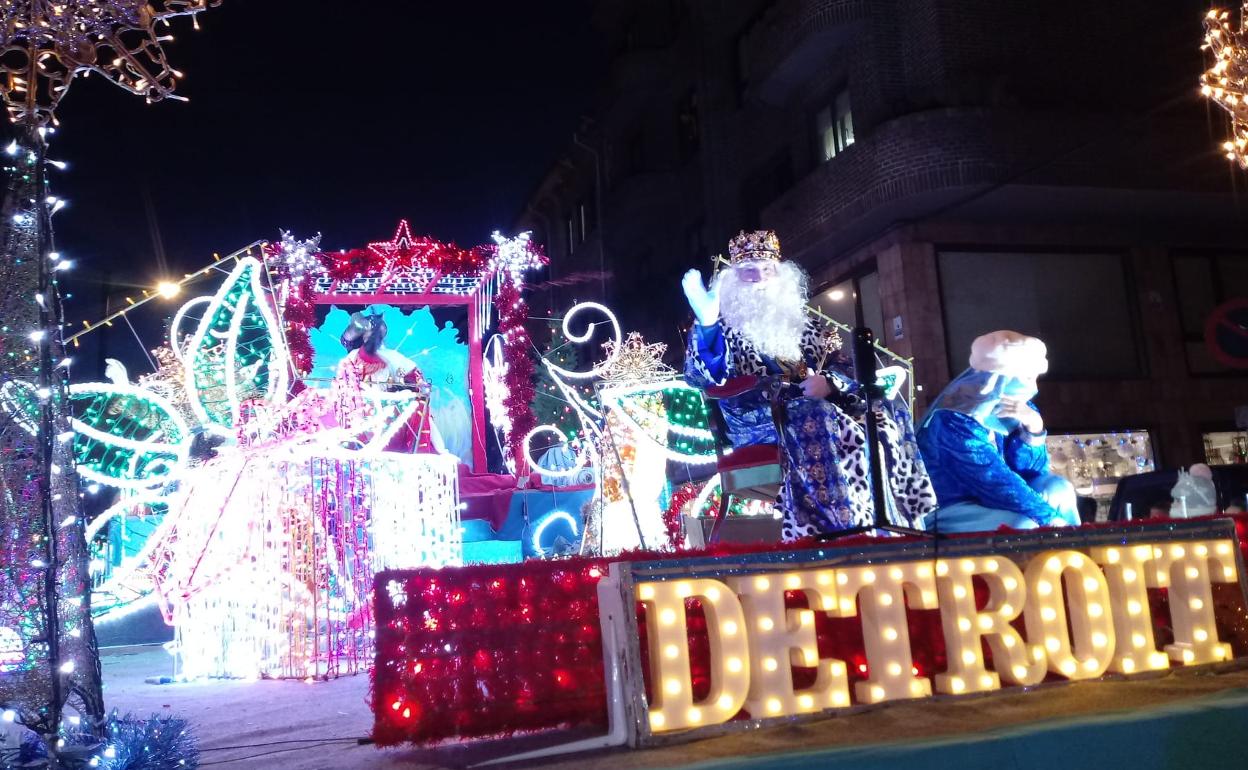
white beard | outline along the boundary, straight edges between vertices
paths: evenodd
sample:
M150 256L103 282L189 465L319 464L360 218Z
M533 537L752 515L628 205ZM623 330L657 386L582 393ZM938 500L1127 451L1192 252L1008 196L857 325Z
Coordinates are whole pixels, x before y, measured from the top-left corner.
M756 283L742 282L731 268L720 274L718 281L721 315L726 325L742 334L761 354L782 360L797 361L802 359L801 340L806 325L805 308L808 299L805 274L793 263L780 262L774 277Z

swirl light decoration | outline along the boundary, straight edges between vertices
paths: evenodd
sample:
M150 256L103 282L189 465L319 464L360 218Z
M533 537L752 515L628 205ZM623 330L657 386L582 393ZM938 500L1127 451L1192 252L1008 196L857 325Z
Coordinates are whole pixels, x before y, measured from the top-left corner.
M174 38L162 29L172 17L198 14L221 0L11 0L0 5L0 92L13 122L40 127L55 121L54 112L75 76L95 72L119 86L152 102L174 97L175 80L182 74L168 64L161 44Z
M607 355L605 360L582 372L566 369L545 358L540 360L563 397L573 409L581 424L583 433L587 439L600 437L602 433L601 424L603 414L599 407L582 397L571 383L575 381L586 382L602 377L615 363L619 356L620 346L623 337L618 320L612 311L605 306L594 302L583 302L572 307L565 315L562 324L563 334L570 344L583 344L592 341L599 323L609 324L611 336L604 345ZM563 434L554 424L536 425L525 432L519 443L519 453L532 469L540 467L533 456L530 442L535 436L546 433L562 438ZM542 475L557 478L571 478L587 467L596 464L596 454L592 446L593 441L589 441L578 456L575 468L556 471L542 468ZM587 311L595 311L605 316L607 321L586 321L583 333L573 332L573 325L582 321L577 317ZM509 432L515 425L508 425Z
M1245 27L1245 21L1248 16L1248 1L1242 6L1238 25L1232 25L1228 11L1214 8L1208 12L1204 21L1206 33L1202 49L1212 53L1215 63L1201 75L1201 93L1227 112L1231 123L1231 136L1221 145L1227 158L1238 163L1241 168L1248 169L1248 31Z

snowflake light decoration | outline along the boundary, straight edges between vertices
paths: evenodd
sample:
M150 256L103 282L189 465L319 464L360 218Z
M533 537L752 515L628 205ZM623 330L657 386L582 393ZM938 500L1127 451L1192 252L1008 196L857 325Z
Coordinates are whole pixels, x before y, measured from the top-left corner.
M668 346L663 343L647 343L639 332L630 332L622 343L617 344L615 340L608 340L603 346L609 360L615 359L603 376L604 381L616 383L623 382L640 382L668 376L674 374L674 370L662 362L662 358Z
M145 97L149 102L171 97L180 73L168 64L161 44L173 39L156 28L175 16L196 15L221 0L10 0L0 4L0 93L14 123L41 126L54 121L54 110L76 75L97 72L124 89Z
M498 231L493 231L492 237L498 249L490 264L491 268L500 274L508 276L518 289L521 285L523 276L525 272L539 268L547 262L539 247L531 243L531 232L523 232L513 238L507 238Z
M1201 93L1229 113L1231 120L1231 137L1221 145L1228 159L1238 162L1241 168L1248 169L1248 29L1244 26L1248 17L1248 1L1242 7L1238 26L1232 25L1227 10L1210 9L1204 21L1206 31L1203 49L1213 53L1214 65L1201 75Z
M309 273L314 273L323 270L323 264L320 255L320 246L321 234L317 233L314 237L306 239L297 239L288 231L280 230L281 240L279 244L270 244L266 249L266 255L270 255L277 263L274 267L297 282Z

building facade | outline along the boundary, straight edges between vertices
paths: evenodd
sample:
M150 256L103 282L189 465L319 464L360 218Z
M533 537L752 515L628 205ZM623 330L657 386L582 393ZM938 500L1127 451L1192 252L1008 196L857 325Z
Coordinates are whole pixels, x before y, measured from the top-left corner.
M1162 3L984 0L600 0L594 16L613 61L598 107L535 191L518 225L535 231L552 257L552 310L580 299L602 299L617 309L625 326L679 346L689 319L678 282L689 267L711 268L711 259L739 229L776 229L786 255L809 270L817 304L840 321L872 327L884 345L915 360L918 412L964 365L974 336L1008 327L1046 340L1052 366L1038 400L1052 433L1147 432L1158 468L1203 461L1210 446L1225 460L1235 459L1236 408L1248 404L1248 370L1235 370L1206 346L1205 329L1216 307L1248 293L1248 223L1236 189L1244 179L1220 154L1225 124L1198 96L1204 4L1190 0Z

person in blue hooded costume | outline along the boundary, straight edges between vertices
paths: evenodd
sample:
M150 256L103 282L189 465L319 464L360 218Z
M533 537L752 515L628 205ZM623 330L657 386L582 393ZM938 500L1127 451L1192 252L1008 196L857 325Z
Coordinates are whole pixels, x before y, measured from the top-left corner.
M926 529L941 532L992 531L1002 526L1019 529L1080 524L1074 485L1051 472L1043 419L1031 400L1038 393L1037 378L1048 369L1046 346L1041 340L1011 331L999 331L976 338L972 346L970 368L953 380L934 401L919 428L917 440L941 506L926 517Z
M781 259L778 239L770 230L737 235L729 245L730 266L718 274L709 289L696 269L684 276L684 289L697 320L690 333L685 366L686 382L701 388L724 384L729 379L743 375L770 376L787 381L780 442L767 395L755 390L718 402L733 446L780 443L788 461L780 499L783 538L789 541L875 522L865 445L864 403L850 363L840 351L839 339L807 313L807 277L799 267ZM912 422L905 404L894 398L905 370L893 368L879 370L883 380L892 382L890 398L878 403L880 437L885 456L888 520L904 526L921 526L923 516L935 507L936 499L915 442Z

